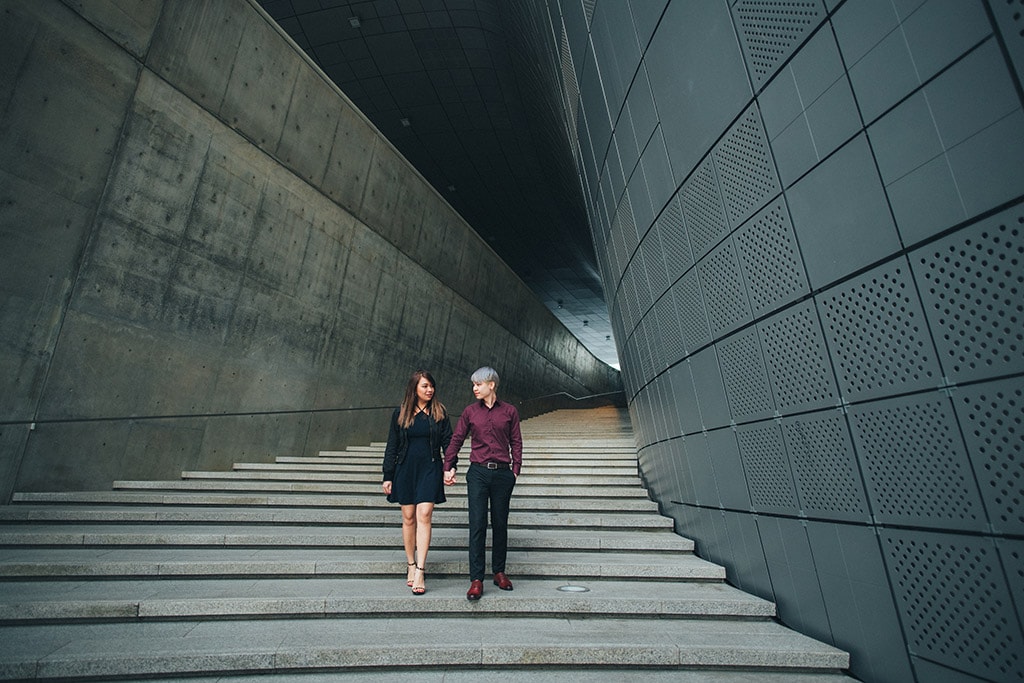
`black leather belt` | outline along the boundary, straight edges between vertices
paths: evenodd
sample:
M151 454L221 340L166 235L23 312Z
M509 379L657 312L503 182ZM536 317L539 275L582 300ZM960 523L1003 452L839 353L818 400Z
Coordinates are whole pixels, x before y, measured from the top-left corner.
M492 462L488 462L484 463L478 463L487 469L491 470L506 469L511 469L510 463Z

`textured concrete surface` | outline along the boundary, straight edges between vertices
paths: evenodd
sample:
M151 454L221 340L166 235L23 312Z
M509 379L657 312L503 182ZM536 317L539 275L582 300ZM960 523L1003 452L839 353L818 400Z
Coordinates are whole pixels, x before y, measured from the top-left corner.
M14 491L98 488L115 479L175 478L182 469L223 468L231 457L257 459L268 453L305 454L383 438L388 414L412 369L425 365L438 377L440 397L457 413L470 398L467 376L483 363L500 368L504 397L514 401L561 391L582 395L620 389L617 373L590 356L524 285L255 5L245 0L46 2L3 0L0 38L5 53L0 75L0 385L0 501Z

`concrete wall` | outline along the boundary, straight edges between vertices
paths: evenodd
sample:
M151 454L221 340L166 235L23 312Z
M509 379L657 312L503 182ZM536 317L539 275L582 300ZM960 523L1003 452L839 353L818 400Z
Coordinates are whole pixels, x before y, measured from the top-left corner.
M725 565L732 583L775 601L785 623L852 652L853 673L866 681L1021 681L1024 677L1022 618L1024 611L1024 202L1024 48L1020 2L970 0L779 0L651 0L646 2L519 0L549 26L536 50L554 72L584 182L644 474L653 494L702 556Z
M261 12L246 0L41 0L0 0L0 501L14 490L106 488L114 478L177 477L182 469L228 467L232 461L337 448L385 438L385 418L413 368L427 367L437 376L441 398L457 412L471 399L467 375L485 362L500 369L503 395L514 401L561 391L580 396L619 388L618 374L591 356L449 207Z

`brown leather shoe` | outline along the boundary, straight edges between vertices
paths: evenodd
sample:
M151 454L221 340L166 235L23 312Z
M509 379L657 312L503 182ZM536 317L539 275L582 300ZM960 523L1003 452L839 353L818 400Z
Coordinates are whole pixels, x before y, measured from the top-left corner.
M499 572L494 575L493 579L494 585L498 586L502 590L510 591L514 589L512 583L504 572Z
M473 580L467 593L466 596L468 600L478 600L481 598L483 591L483 584L481 580Z

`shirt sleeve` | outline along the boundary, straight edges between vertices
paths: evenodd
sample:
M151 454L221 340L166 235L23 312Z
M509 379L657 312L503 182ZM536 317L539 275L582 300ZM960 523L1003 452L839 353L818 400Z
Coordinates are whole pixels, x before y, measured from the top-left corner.
M521 470L522 464L522 453L523 445L520 427L520 419L517 411L513 406L511 415L509 439L513 473L518 476Z
M445 451L444 471L448 471L456 468L458 461L458 454L461 449L469 431L469 427L468 410L464 410L458 421L455 429Z

